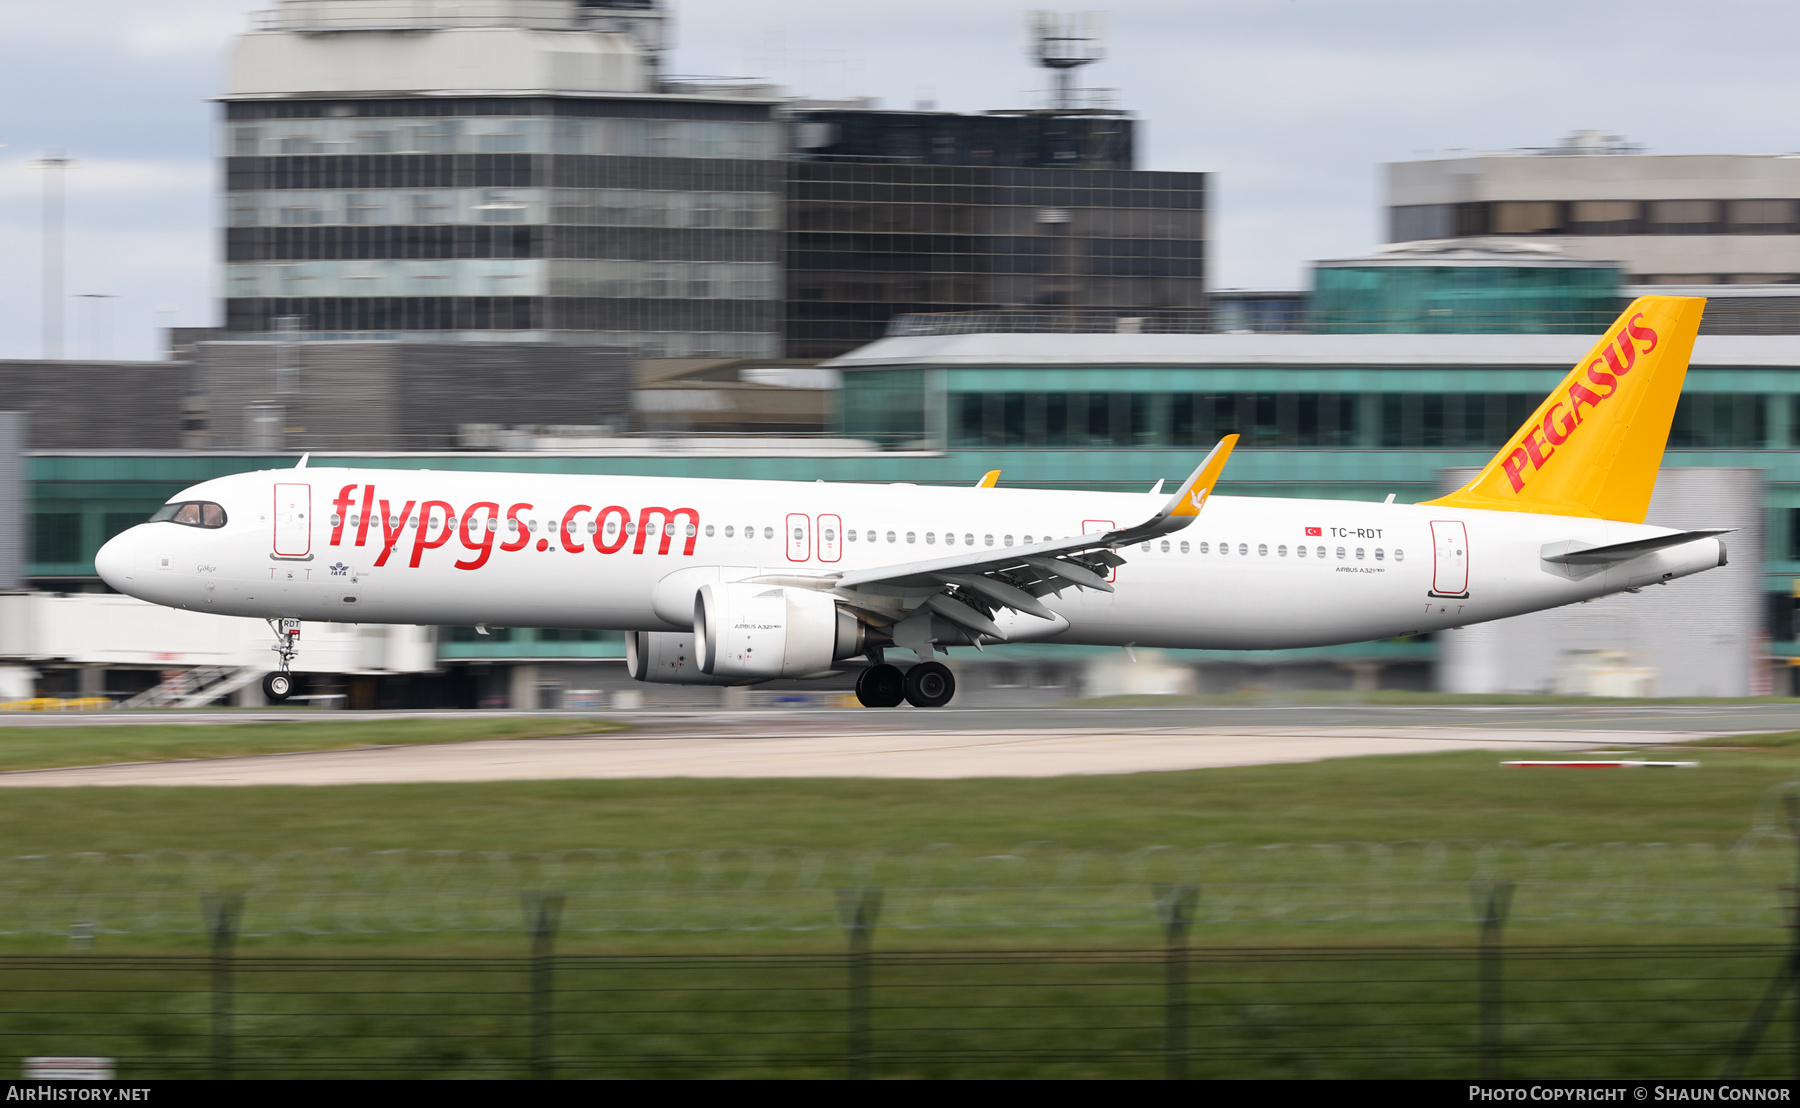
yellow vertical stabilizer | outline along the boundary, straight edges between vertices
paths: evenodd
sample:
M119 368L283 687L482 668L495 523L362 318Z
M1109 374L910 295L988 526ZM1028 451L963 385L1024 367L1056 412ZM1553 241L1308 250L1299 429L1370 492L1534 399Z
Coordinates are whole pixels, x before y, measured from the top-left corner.
M1530 418L1467 486L1427 504L1458 507L1576 516L1642 524L1648 508L1705 303L1704 298L1651 296L1637 298Z

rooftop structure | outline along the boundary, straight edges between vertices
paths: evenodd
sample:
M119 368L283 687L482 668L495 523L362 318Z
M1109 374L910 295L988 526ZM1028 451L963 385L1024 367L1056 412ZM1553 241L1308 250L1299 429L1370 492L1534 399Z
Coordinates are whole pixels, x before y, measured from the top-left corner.
M1494 153L1386 165L1385 197L1390 241L1485 238L1555 241L1574 257L1618 263L1631 284L1759 284L1800 282L1800 155L1649 155L1618 137L1583 132L1548 150Z

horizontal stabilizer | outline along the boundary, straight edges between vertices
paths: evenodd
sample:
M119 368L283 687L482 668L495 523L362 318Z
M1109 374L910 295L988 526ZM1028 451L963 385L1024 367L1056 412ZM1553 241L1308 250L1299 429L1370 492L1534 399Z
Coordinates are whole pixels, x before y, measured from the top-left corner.
M1557 564L1576 565L1598 565L1626 561L1655 551L1725 534L1736 529L1704 529L1674 533L1607 545L1565 550L1541 555L1544 561ZM1559 543L1552 546L1569 547L1570 543Z

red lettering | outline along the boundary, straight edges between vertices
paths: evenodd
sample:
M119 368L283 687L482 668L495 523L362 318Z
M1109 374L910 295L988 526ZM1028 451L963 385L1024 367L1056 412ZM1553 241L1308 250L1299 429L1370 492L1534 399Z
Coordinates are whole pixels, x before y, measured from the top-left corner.
M1651 328L1638 326L1638 322L1644 318L1641 312L1631 317L1627 324L1626 330L1632 339L1647 341L1649 345L1643 348L1642 353L1648 354L1655 349L1658 341L1658 334Z
M1615 353L1615 347L1610 344L1603 351L1606 361L1615 374L1622 376L1630 372L1635 365L1636 349L1625 335L1620 334L1617 345L1624 358L1623 365Z
M1599 399L1605 399L1617 392L1617 379L1613 375L1602 372L1597 372L1596 368L1600 363L1600 359L1596 359L1587 366L1586 373L1588 380L1597 386L1608 389L1606 393L1599 394Z
M564 549L571 553L581 553L586 547L575 540L576 533L573 529L572 519L580 513L591 510L591 506L583 504L572 506L563 516L560 531L560 537Z
M614 505L603 509L596 517L596 537L592 549L601 554L611 554L620 550L628 540L628 529L631 518L630 512L622 506ZM608 520L616 513L619 521L611 527L617 531L617 541L611 541L606 537L610 533Z
M517 551L522 549L529 543L531 536L528 527L517 518L518 511L531 509L534 505L527 503L516 503L508 508L506 517L509 526L515 533L514 537L499 547L504 551Z
M496 502L479 502L471 505L464 514L458 528L459 539L467 549L478 552L478 556L472 561L459 560L454 563L454 569L473 570L480 568L491 555L496 536L499 507ZM482 542L472 543L469 537L471 525L482 534ZM481 509L487 509L486 517L478 517L477 512Z
M1564 406L1560 401L1553 404L1546 413L1542 424L1545 436L1552 444L1561 445L1566 442L1567 436L1575 428L1577 421L1566 416L1560 422L1556 418L1556 412Z
M354 502L353 493L357 485L353 483L343 487L333 503L334 511L334 519L330 542L330 546L338 546L341 542L344 526L348 518L350 505Z
M414 505L414 501L407 501L397 519L391 517L391 510L388 501L382 500L381 505L384 540L383 548L374 565L378 567L383 566L399 540L403 534ZM365 529L370 521L366 513L361 524Z
M371 520L371 515L373 510L375 487L372 483L364 487L364 497L355 545L360 548L365 545Z
M1515 449L1507 458L1502 461L1502 467L1508 478L1515 493L1522 491L1523 483L1522 470L1527 461L1526 452L1522 449Z
M1523 446L1530 456L1534 469L1541 470L1546 459L1554 454L1554 448L1545 447L1536 440L1540 429L1534 425L1527 433L1523 441Z
M686 517L688 521L684 555L689 557L693 554L698 532L698 512L690 508L667 509L662 507L647 507L641 510L637 536L632 553L643 554L648 534L648 526L653 514L659 515L663 522L661 539L657 553L661 555L669 554L676 518Z
M452 506L446 502L433 500L425 502L419 508L419 522L409 564L410 568L418 568L424 550L435 549L445 544L452 536L457 516ZM443 509L444 524L438 537L434 540L428 540L427 536L433 521L432 511L434 507Z
M1571 384L1569 391L1571 413L1574 423L1579 424L1581 420L1579 412L1579 406L1584 403L1594 408L1600 403L1602 398L1578 382Z

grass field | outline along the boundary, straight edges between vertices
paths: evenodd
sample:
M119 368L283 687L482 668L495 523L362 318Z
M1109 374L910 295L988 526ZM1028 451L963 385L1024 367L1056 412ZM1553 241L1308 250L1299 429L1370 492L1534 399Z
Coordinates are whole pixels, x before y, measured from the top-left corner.
M0 856L41 855L44 887L68 888L92 851L110 858L156 850L231 855L248 881L273 857L297 857L319 891L413 881L443 904L490 869L482 852L636 851L635 866L674 850L666 867L719 884L768 879L758 859L800 857L775 876L805 871L808 856L842 859L807 877L818 927L622 933L564 926L553 1048L565 1073L841 1075L846 1064L843 941L832 896L843 885L915 881L915 860L943 854L969 873L995 859L1041 858L1052 883L1070 874L1067 858L1153 859L1232 842L1240 875L1313 880L1375 873L1390 855L1307 844L1397 844L1392 857L1483 859L1481 844L1518 843L1492 855L1503 878L1508 857L1577 842L1594 858L1659 858L1650 876L1677 884L1755 831L1784 828L1780 794L1800 773L1800 733L1720 739L1686 749L1697 770L1573 772L1507 769L1496 752L1432 754L1158 774L962 781L677 779L335 787L15 789L0 803ZM1148 888L1125 889L1142 927L902 929L899 921L946 902L891 895L876 936L872 1064L876 1076L1155 1076L1162 1072L1163 971ZM1191 1009L1194 1074L1204 1076L1473 1076L1478 1038L1467 889L1451 881L1451 916L1437 923L1367 925L1353 919L1197 926ZM379 934L273 934L240 942L238 1055L249 1072L518 1077L528 1071L531 975L518 890L555 888L557 869L486 879L495 931L460 931L419 920ZM1575 923L1511 923L1506 941L1541 949L1508 955L1508 1076L1702 1076L1715 1073L1775 962L1773 926L1731 933L1611 919L1601 910ZM90 1053L121 1057L121 1077L205 1072L210 998L206 965L131 960L144 952L203 953L203 935L101 935L86 949L42 931L0 943L0 986L14 999L0 1019L0 1069L24 1053ZM59 746L66 763L319 747L316 723L274 737L221 735L230 725L185 728L178 739L45 729L27 742ZM1773 833L1736 875L1767 910L1792 872L1790 842ZM332 736L335 746L444 739L446 725L427 722L409 741L386 729ZM434 851L461 851L453 865L383 870L383 859L426 859ZM1722 956L1632 945L1723 940L1736 944ZM31 899L17 867L0 872L0 902ZM1321 953L1260 953L1275 944L1331 948ZM1771 1072L1782 1056L1765 1050L1751 1072ZM1621 862L1605 879L1630 884L1637 872ZM499 737L485 720L459 738ZM178 911L197 917L198 897L182 893ZM1670 846L1608 853L1608 842ZM1600 943L1593 955L1568 954L1572 942ZM523 729L567 721L500 720ZM887 848L894 859L858 869ZM1202 883L1202 905L1222 894Z
M0 726L0 772L103 764L336 750L385 745L411 745L491 739L521 739L598 733L623 729L624 725L605 720L509 717L492 719L312 720L292 723L144 724L38 727Z

